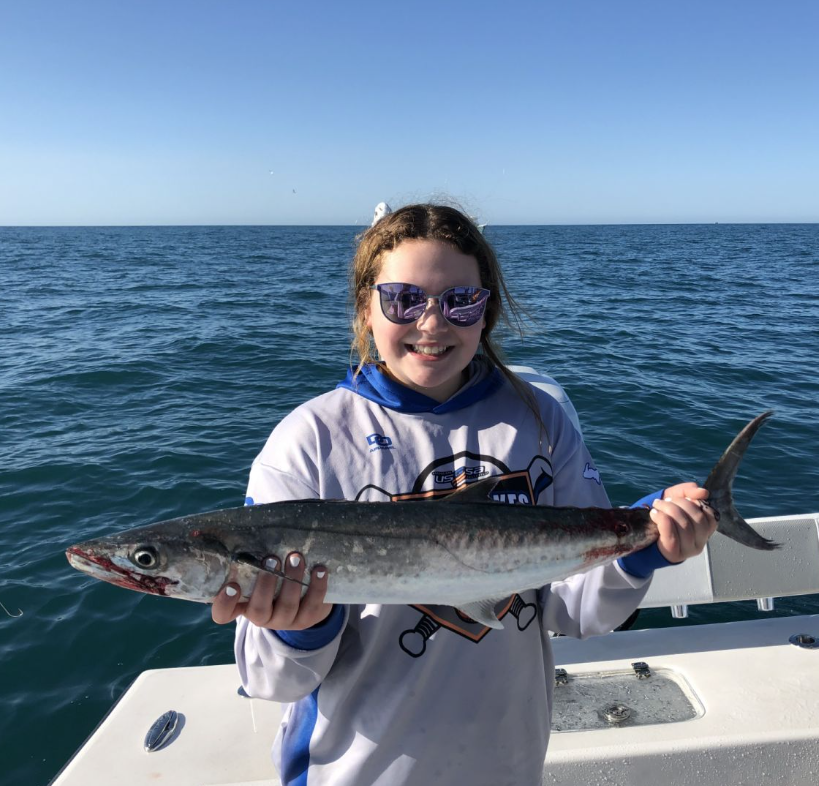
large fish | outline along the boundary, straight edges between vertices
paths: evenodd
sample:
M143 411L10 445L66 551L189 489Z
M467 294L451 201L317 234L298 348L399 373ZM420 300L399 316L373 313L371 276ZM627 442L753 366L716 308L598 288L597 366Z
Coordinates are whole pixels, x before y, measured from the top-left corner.
M70 565L104 581L141 592L209 603L228 580L240 584L243 599L249 596L266 556L275 555L281 560L293 551L303 554L308 565L325 565L328 570L327 603L438 604L457 607L473 619L494 628L501 626L494 612L496 600L573 575L650 545L659 535L648 509L563 508L540 506L510 506L487 499L496 481L491 478L471 484L440 502L359 502L327 500L285 501L191 515L75 545L66 551ZM778 546L754 531L737 512L732 501L732 484L741 460L753 436L772 413L767 411L747 424L725 452L704 484L718 518L718 531L752 548L770 550Z

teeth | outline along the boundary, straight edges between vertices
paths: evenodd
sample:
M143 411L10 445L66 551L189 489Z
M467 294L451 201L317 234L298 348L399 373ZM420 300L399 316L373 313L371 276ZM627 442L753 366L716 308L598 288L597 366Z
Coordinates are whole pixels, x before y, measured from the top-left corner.
M440 355L447 351L447 347L437 346L427 346L413 345L412 350L420 354L431 355Z

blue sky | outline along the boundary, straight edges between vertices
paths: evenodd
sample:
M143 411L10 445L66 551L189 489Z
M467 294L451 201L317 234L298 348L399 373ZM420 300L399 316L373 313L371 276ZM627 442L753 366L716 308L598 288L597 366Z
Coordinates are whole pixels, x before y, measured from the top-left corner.
M813 0L576 0L524 2L284 2L280 0L209 1L0 0L0 225L226 224L367 224L378 200L396 203L447 196L494 224L753 222L816 222L819 216L819 4Z

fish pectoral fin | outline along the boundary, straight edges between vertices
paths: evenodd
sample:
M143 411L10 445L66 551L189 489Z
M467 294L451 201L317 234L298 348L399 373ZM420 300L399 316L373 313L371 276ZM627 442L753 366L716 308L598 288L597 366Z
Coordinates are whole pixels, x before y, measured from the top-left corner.
M492 476L481 480L468 483L440 500L442 502L462 503L469 502L484 502L500 504L488 497L500 480L500 476Z
M503 629L503 625L498 618L495 612L495 605L502 599L487 599L460 606L459 610L468 616L476 622L494 629Z

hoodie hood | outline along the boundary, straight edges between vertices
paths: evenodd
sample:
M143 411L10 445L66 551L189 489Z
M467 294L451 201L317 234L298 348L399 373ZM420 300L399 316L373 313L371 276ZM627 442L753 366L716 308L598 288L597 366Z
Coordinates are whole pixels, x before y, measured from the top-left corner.
M432 398L396 382L382 372L378 364L366 364L356 379L352 368L348 370L346 378L335 387L348 389L357 394L386 408L406 413L424 413L443 414L461 409L493 394L503 385L504 379L500 371L481 357L477 357L472 360L467 368L468 378L465 384L445 402L439 402Z

